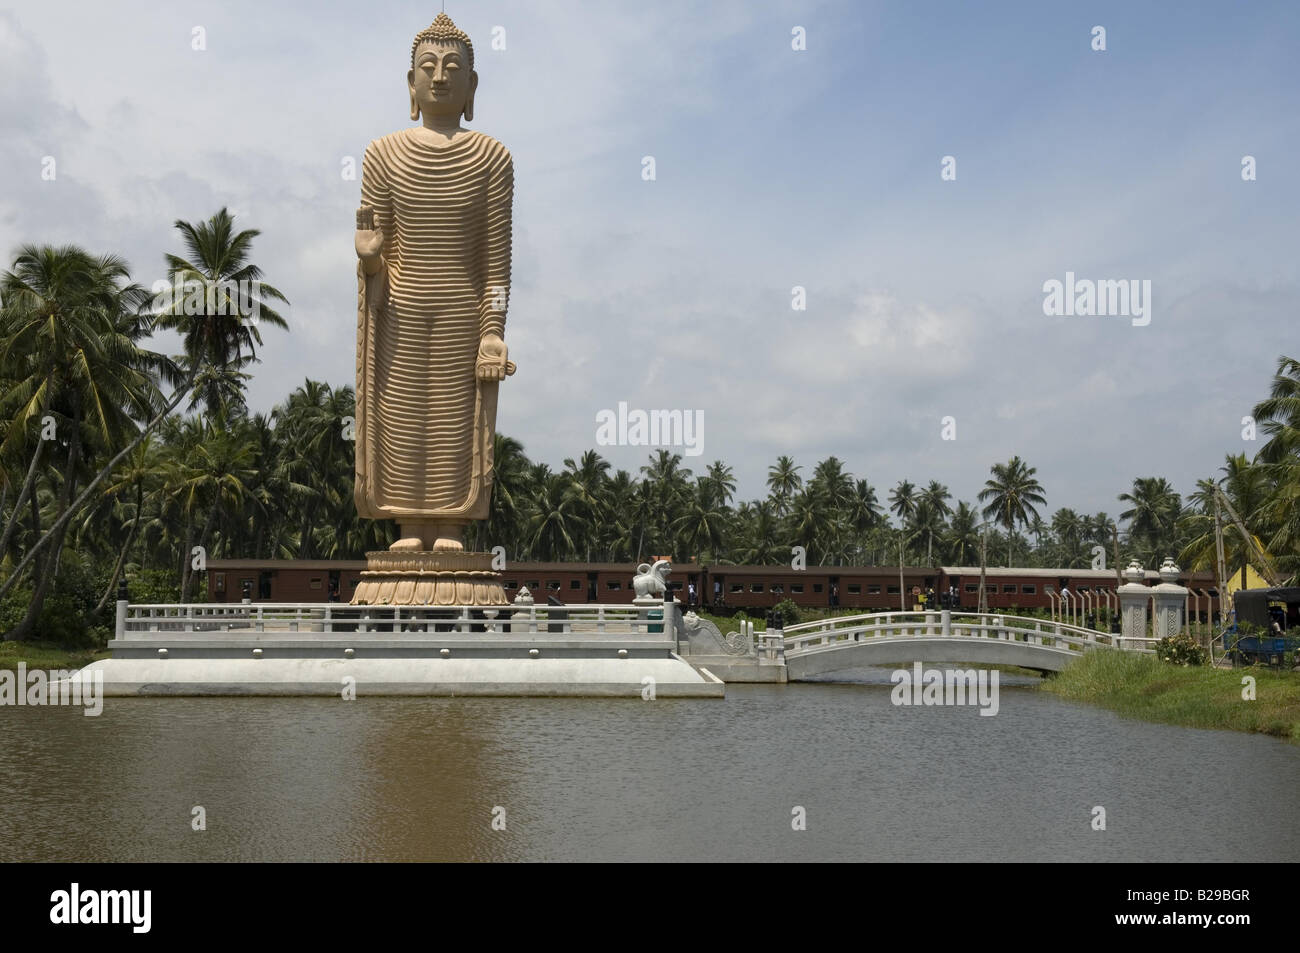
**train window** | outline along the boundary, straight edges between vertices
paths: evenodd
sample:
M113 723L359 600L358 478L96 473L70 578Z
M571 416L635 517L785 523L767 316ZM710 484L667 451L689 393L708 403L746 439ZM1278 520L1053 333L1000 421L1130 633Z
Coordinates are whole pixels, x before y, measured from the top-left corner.
M1037 591L1036 585L1032 584L1022 584L1020 588L1021 594L1035 595Z
M680 591L683 587L683 583L679 581L668 583L668 588L672 591Z
M557 580L547 580L547 589L551 591L558 591L561 587L561 583Z
M540 581L533 579L535 580L527 580L525 584L527 588L531 590L535 590L539 589L540 585Z
M1091 587L1087 586L1078 586L1075 591L1082 592L1091 592Z
M322 577L311 577L309 583L309 588L313 590L320 590L322 587Z
M607 590L612 591L617 591L621 590L621 582L607 582L606 584Z
M795 594L800 594L804 593L805 589L804 584L791 584L791 592Z
M517 580L506 580L503 584L503 588L508 589L516 589L518 585Z
M219 593L224 593L225 591L226 578L225 573L215 573L215 591Z
M1002 592L1004 593L1015 594L1017 590L1016 584L1002 584Z
M897 585L887 585L887 594L900 594L900 587Z
M849 594L861 594L862 588L860 584L850 584L848 587Z
M743 584L737 583L731 583L729 591L732 593L740 593L744 591Z
M569 588L572 590L579 590L582 588L581 581L576 579L574 580L570 580Z
M985 586L987 594L997 594L997 585L993 584L989 584Z
M822 583L815 583L813 586L813 593L822 593L824 588Z
M967 593L977 594L979 590L979 584L966 584L964 587L964 591Z
M779 584L773 584L770 591L777 594L781 594L785 591L783 585L778 583Z
M764 591L764 584L760 583L755 583L750 585L750 591L754 593L760 593Z
M882 590L881 585L877 584L869 584L867 588L868 594L876 595L881 594Z

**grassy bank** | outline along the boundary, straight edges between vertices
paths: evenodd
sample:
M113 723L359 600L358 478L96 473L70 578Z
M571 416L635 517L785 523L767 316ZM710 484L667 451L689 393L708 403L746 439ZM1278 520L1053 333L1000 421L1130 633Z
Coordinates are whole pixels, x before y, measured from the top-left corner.
M1064 672L1046 680L1042 688L1071 699L1098 704L1128 717L1192 727L1264 733L1300 744L1300 674L1256 668L1224 669L1172 665L1148 656L1127 653L1094 651L1075 662ZM1249 675L1256 679L1255 701L1243 700L1243 677Z
M0 641L0 669L16 670L19 662L25 662L28 669L77 669L110 655L108 649L68 649L47 643Z

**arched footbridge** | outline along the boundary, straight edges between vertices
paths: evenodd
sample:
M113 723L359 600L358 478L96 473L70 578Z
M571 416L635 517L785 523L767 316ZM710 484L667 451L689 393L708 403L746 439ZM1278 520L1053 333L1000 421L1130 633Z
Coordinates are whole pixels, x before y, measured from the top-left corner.
M890 612L841 617L791 625L784 629L782 643L789 681L794 681L843 669L922 662L972 663L1018 667L1046 672L1061 671L1085 652L1092 650L1150 652L1149 639L1122 639L1116 635L1046 619L1016 616L1009 614L945 612Z

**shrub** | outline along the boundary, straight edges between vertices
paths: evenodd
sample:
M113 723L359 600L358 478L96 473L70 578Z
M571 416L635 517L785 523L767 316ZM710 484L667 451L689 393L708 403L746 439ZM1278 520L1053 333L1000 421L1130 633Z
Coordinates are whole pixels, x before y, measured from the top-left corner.
M794 601L787 597L776 604L772 611L781 617L784 626L794 625L800 621L800 610Z
M1162 661L1185 666L1192 665L1200 666L1206 664L1208 660L1205 650L1189 635L1185 633L1180 633L1176 636L1162 638L1157 644L1155 649L1157 657Z
M130 602L134 604L163 604L180 602L180 588L177 574L174 570L156 569L146 569L128 574L128 589Z
M91 648L106 643L110 631L111 609L96 614L94 607L99 598L101 581L106 584L106 574L98 573L74 551L65 550L60 561L59 570L34 625L33 639L67 648ZM25 617L34 591L28 586L13 589L0 604L0 633L11 631Z

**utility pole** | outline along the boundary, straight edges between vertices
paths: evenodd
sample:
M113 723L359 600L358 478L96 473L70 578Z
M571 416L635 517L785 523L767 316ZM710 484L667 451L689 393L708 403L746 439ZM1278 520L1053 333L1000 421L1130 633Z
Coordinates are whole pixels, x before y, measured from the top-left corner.
M906 612L906 596L904 580L904 545L903 536L904 530L900 528L899 535L899 553L900 611Z
M1246 551L1253 556L1258 570L1271 588L1281 586L1285 580L1269 555L1260 545L1249 531L1240 517L1224 493L1216 487L1215 491L1216 509L1216 527L1219 519L1218 507L1221 502L1245 543ZM1245 565L1247 561L1243 560L1243 589L1246 581Z
M985 526L981 535L980 552L980 573L979 596L977 611L981 614L986 614L988 610L986 583L986 559L987 527Z

